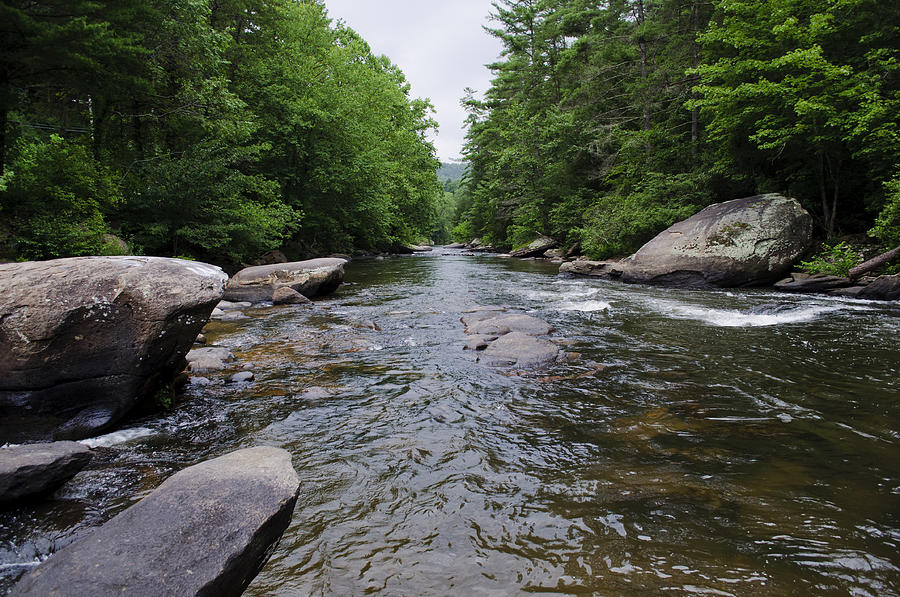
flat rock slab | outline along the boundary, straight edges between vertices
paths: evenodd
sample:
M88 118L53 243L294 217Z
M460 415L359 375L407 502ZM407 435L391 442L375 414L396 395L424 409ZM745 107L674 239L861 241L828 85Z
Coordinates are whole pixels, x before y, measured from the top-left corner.
M297 262L283 263L245 268L234 275L229 281L225 291L225 299L233 302L246 301L255 303L272 301L276 290L283 287L288 287L308 298L329 293L335 290L343 281L345 260L337 258L323 258Z
M24 577L12 590L11 595L54 596L118 595L139 597L198 596L238 596L243 592L268 558L290 521L299 490L299 479L291 464L290 453L278 448L258 447L241 450L188 468L171 477L148 496L85 537L65 547Z
M0 443L54 439L81 439L101 432L122 418L143 399L150 398L182 369L183 358L224 293L227 276L219 267L192 261L154 257L80 257L37 262L0 264Z
M602 279L619 279L624 271L618 262L609 262L582 260L571 261L560 265L559 273L565 275L601 278Z
M519 315L507 315L479 320L467 325L466 333L472 335L491 335L498 336L515 332L533 336L546 335L552 331L552 327L542 320L528 315L521 314Z
M554 363L559 357L559 349L554 343L519 332L511 332L501 337L489 345L480 355L479 362L485 365L496 367L535 368Z
M93 454L88 448L78 443L69 441L33 444L0 449L0 502L12 502L29 496L46 493L57 488L76 474L91 461Z

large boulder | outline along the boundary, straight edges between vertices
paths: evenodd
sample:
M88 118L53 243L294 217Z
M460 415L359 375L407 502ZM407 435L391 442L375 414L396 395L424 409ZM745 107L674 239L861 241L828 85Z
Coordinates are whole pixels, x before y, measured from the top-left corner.
M623 271L621 278L625 282L694 287L743 287L769 284L783 278L793 263L811 246L812 218L796 200L772 193L729 201L710 206L688 219L678 223L661 233L620 265Z
M93 454L88 448L76 442L63 441L59 442L32 444L0 449L0 503L16 501L25 497L46 493L55 489L75 475L91 461Z
M529 244L518 249L514 250L509 253L510 257L522 258L543 256L546 251L556 248L560 245L555 239L541 235Z
M39 262L0 264L0 443L50 439L78 439L91 436L113 425L143 399L153 395L183 368L184 357L222 295L227 277L220 268L203 263L155 257L82 257Z
M335 258L321 258L311 260L251 267L241 270L229 280L225 293L225 299L229 301L271 302L277 288L288 287L309 298L333 292L343 282L345 259Z
M149 597L177 596L238 596L243 592L268 558L290 521L299 490L299 481L287 451L272 447L257 447L241 450L185 469L171 477L149 495L88 535L65 547L24 577L12 590L11 595L57 596L114 595Z

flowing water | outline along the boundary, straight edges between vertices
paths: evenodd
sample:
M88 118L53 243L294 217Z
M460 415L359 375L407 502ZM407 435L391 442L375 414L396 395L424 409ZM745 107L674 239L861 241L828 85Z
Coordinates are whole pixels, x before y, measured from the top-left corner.
M900 595L900 307L891 304L754 291L691 292L558 277L552 264L437 252L427 256L353 262L346 267L348 284L315 307L271 307L249 310L250 320L208 325L210 341L230 347L241 364L251 363L258 378L249 384L227 384L217 375L210 385L191 384L173 412L133 420L124 430L90 441L99 453L93 464L44 504L0 514L0 572L4 588L40 560L147 494L170 474L188 465L243 447L264 444L287 448L303 482L293 521L247 595L511 595L538 593L565 595ZM574 358L540 371L493 370L476 363L477 354L463 350L462 312L478 304L519 308L552 324Z

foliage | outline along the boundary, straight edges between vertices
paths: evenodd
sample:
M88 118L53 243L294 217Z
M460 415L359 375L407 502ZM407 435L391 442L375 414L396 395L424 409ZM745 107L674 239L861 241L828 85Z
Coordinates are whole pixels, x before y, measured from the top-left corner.
M897 177L885 183L886 195L886 203L876 220L875 225L869 232L870 236L876 238L890 248L900 246L900 177Z
M384 248L451 228L435 224L443 191L435 173L438 164L426 135L435 126L428 101L411 98L403 73L384 56L375 56L362 38L344 25L331 22L322 2L286 0L123 0L105 3L82 0L16 0L0 5L0 19L10 27L0 42L0 175L7 186L2 204L16 204L15 242L22 255L38 258L108 250L95 241L110 225L145 252L168 255L185 254L233 267L280 245L297 254ZM56 131L66 142L42 161L40 170L73 172L73 183L53 183L52 200L69 212L38 208L39 199L23 204L21 187L39 185L28 148L49 142L50 131ZM115 202L95 194L78 181L94 171L96 182L115 185ZM4 166L16 172L14 177L4 176Z
M102 213L119 202L118 189L110 174L94 164L82 146L68 143L57 135L52 135L47 142L26 145L19 150L19 154L7 176L6 189L0 196L0 205L12 228L12 239L20 256L29 259L47 259L70 255L87 255L102 252L104 246L103 235L109 231Z
M841 241L835 244L824 245L821 251L810 261L802 261L800 267L802 271L811 274L824 274L843 277L848 277L850 269L862 263L862 256L845 242Z

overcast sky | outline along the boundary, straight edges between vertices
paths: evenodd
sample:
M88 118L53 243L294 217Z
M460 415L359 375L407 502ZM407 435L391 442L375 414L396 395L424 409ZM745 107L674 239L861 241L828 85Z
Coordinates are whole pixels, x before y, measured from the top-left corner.
M436 118L440 126L438 135L434 142L439 157L443 162L459 158L464 136L463 125L466 113L459 103L467 86L481 92L488 90L491 75L484 65L495 61L501 49L499 41L484 32L481 25L489 25L488 16L492 9L491 0L325 0L329 15L334 20L341 19L367 41L375 54L385 54L402 69L411 85L411 93L414 97L429 98L436 109Z

